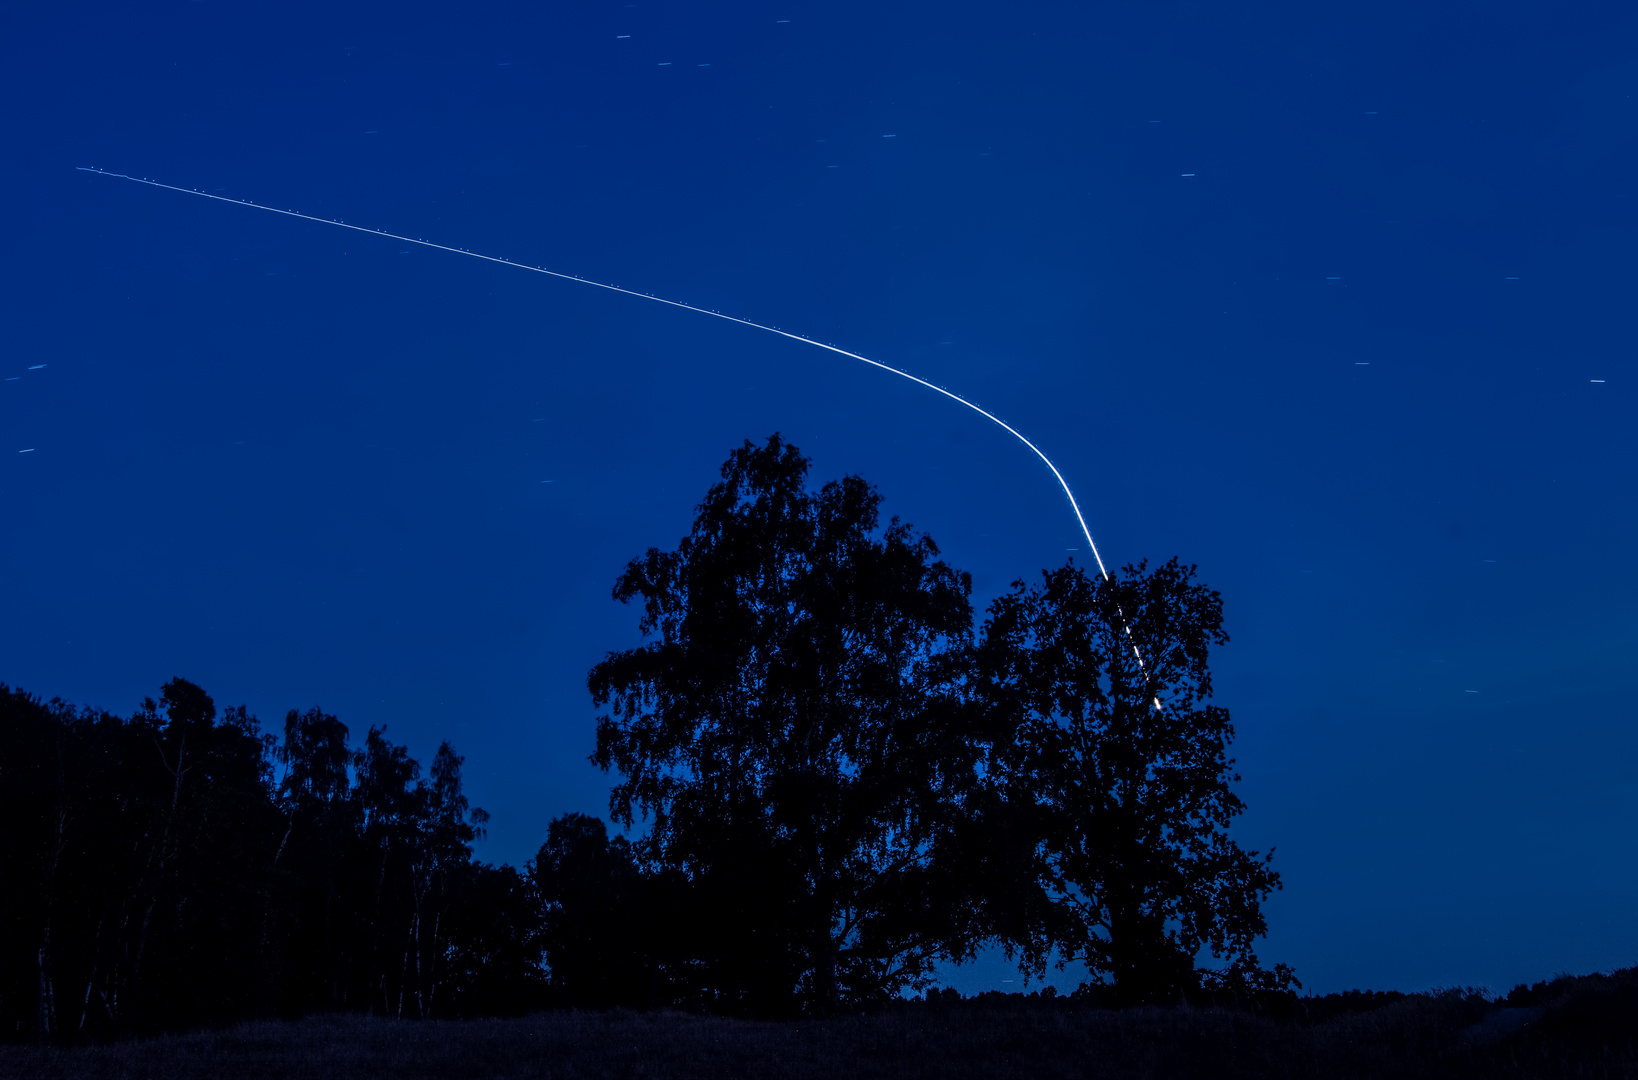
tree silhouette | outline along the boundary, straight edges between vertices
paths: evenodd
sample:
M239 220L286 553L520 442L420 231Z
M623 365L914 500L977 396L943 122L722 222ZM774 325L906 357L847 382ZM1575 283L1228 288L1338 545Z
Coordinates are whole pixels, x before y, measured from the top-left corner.
M962 726L960 657L971 633L970 578L943 564L933 541L895 520L878 532L879 494L857 476L806 491L807 459L775 435L763 447L747 442L729 458L676 551L652 550L631 562L613 590L620 601L642 600L645 646L611 655L589 674L594 701L610 711L599 718L594 762L622 776L610 797L614 818L625 826L651 814L653 826L639 848L651 865L678 872L688 883L700 996L717 1009L754 1012L826 1008L881 998L922 984L934 958L963 949L960 921L939 888L935 855L960 787L971 780L977 752Z
M543 945L537 901L531 883L515 867L474 862L454 873L449 906L444 917L440 1015L471 1016L521 1015L547 1003L545 977L541 962Z
M44 707L21 693L0 691L0 802L7 803L7 844L0 871L10 915L4 938L34 944L27 961L35 1006L26 1028L44 1037L71 1037L83 1031L150 1030L171 1023L211 1022L253 1012L264 1003L267 990L261 958L263 904L276 812L266 797L268 773L256 722L241 707L219 717L210 696L184 679L166 682L160 703L148 699L129 721L88 710L77 714L59 701ZM16 988L16 958L8 954L5 982ZM13 991L0 999L14 1025L16 998ZM28 807L15 816L9 812L20 795ZM15 903L32 892L37 899L19 911Z
M1149 573L1141 563L1105 581L1071 564L1047 573L1037 588L1018 582L991 606L979 653L985 694L1017 734L1002 743L993 778L1017 813L1027 817L1044 913L1010 928L1011 944L1022 949L1026 968L1041 972L1054 946L1064 958L1081 958L1127 1000L1156 1000L1199 987L1201 980L1243 988L1282 988L1292 980L1288 968L1263 973L1251 945L1267 929L1259 905L1280 883L1266 856L1241 850L1225 832L1244 807L1229 785L1239 779L1225 753L1234 733L1227 710L1210 704L1209 648L1226 643L1219 594L1194 582L1194 570L1173 560ZM1205 948L1228 967L1197 973L1194 959Z
M359 807L353 798L348 768L353 756L347 745L348 729L337 718L314 707L303 713L291 709L286 716L283 742L269 755L282 769L275 796L284 822L272 859L276 882L268 897L268 938L287 942L278 961L282 1011L296 1014L307 1008L336 1008L344 1001L355 951L350 947L361 929L346 896L356 860Z
M473 841L482 837L489 816L486 811L471 808L461 789L461 767L464 761L446 741L440 744L431 768L431 784L415 787L413 803L418 817L410 857L412 909L409 932L406 936L404 977L415 1000L415 1015L430 1016L438 999L447 949L443 925L463 874L470 867Z
M201 687L178 677L126 718L0 689L0 1035L65 1040L136 1034L266 1015L349 1010L418 1018L514 1013L537 1007L684 1007L758 1015L837 1011L926 987L935 961L969 958L983 940L1001 941L1036 975L1052 960L1083 959L1121 1000L1159 1000L1205 988L1283 989L1295 980L1283 966L1264 972L1251 946L1266 929L1260 907L1279 882L1267 856L1241 850L1227 835L1237 813L1228 712L1210 703L1209 649L1224 642L1220 598L1175 561L1102 581L1069 564L998 598L974 642L969 578L944 564L933 540L879 514L881 496L858 476L807 489L808 460L777 437L733 451L675 551L651 550L625 567L613 595L641 605L642 647L609 654L588 676L599 716L593 761L618 775L609 803L620 826L649 825L635 843L580 813L559 817L524 870L474 861L488 816L463 795L462 759L446 741L426 769L376 725L354 747L341 720L316 708L288 712L279 740L242 707L221 710Z
M396 1015L441 1016L527 1009L543 1002L539 940L533 891L515 869L473 863L470 849L487 815L470 808L461 790L460 757L445 743L434 758L429 784L408 752L372 727L359 753L348 750L346 726L319 709L289 713L282 746L241 707L219 711L208 694L187 680L173 679L128 719L31 697L0 685L0 943L0 1034L58 1039L138 1033L280 1013L353 1008Z
M642 875L626 837L609 837L604 822L594 817L572 812L550 822L547 839L526 869L542 903L542 930L554 999L583 1008L642 1007L652 1003L661 974L652 924L658 910L648 899L661 879Z

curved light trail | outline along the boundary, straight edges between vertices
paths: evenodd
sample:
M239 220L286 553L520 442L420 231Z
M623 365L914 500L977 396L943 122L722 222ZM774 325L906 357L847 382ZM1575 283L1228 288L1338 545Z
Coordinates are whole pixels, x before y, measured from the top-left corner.
M994 414L946 389L905 371L838 347L780 329L693 305L502 258L407 236L219 195L92 167L76 167L78 170L273 213L405 242L571 281L693 312L771 333L865 363L930 389L981 415L1016 438L1045 464L1059 484L1071 507L1104 580L1109 581L1110 577L1073 493L1057 466L1028 438ZM1124 630L1140 669L1146 672L1147 666L1123 613L1118 609ZM1156 710L1163 709L1160 699L1157 695L1152 701Z
M1016 429L985 409L946 389L905 371L838 347L780 329L693 305L502 258L411 237L210 193L92 167L76 167L80 170L234 205L262 210L294 218L329 225L517 268L614 292L713 317L810 345L858 361L908 380L944 396L977 413L1012 435L1040 459L1051 472L1067 498L1103 578L1110 577L1076 499L1061 472L1042 450Z

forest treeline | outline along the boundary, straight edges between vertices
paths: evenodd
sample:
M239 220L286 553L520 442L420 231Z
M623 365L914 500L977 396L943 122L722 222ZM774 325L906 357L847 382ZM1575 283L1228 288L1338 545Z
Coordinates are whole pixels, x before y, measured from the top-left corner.
M461 759L444 743L427 771L374 727L355 748L343 723L316 709L287 715L282 740L263 733L242 707L219 712L202 688L175 678L128 719L0 688L0 857L4 979L0 999L6 1029L45 1036L118 1034L324 1009L353 1009L400 1017L507 1011L512 1000L539 1002L539 924L528 885L518 870L475 862L471 850L487 817L461 794Z
M857 476L808 489L808 460L777 436L733 452L676 550L652 549L627 565L613 595L640 608L644 645L608 655L588 676L598 715L593 761L614 776L609 815L630 840L594 817L570 813L551 822L537 855L520 868L474 859L488 817L462 794L461 757L445 742L426 769L376 726L356 740L335 715L291 710L277 735L180 677L126 718L0 687L0 1025L13 1038L77 1039L322 1010L404 1017L506 1016L544 1007L679 1007L735 1015L779 1016L857 1008L929 987L934 966L998 943L1033 977L1057 961L1084 960L1107 1001L1175 1000L1180 994L1285 994L1296 980L1282 964L1266 970L1252 948L1266 928L1259 906L1280 883L1267 855L1241 849L1226 833L1236 814L1229 714L1210 700L1209 650L1225 641L1220 598L1177 561L1101 577L1070 563L1003 593L975 632L970 578L942 561L932 538L879 516L880 495Z

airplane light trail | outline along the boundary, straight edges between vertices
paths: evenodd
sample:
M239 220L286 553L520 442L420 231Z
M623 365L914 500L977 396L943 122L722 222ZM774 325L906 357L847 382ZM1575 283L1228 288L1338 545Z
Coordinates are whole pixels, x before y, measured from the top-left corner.
M1110 577L1073 493L1057 466L1032 442L1009 424L977 405L943 388L905 371L829 344L759 323L688 304L560 272L403 235L282 209L92 167L75 167L79 170L231 204L258 209L299 219L343 228L530 271L611 291L710 316L817 347L891 373L934 391L976 412L1012 435L1038 457L1052 473L1066 496L1104 580L1109 581ZM1147 672L1147 667L1130 627L1117 607L1127 637L1140 670ZM1164 708L1156 695L1152 700L1156 711Z
M994 414L952 392L905 371L829 344L762 324L689 304L506 259L420 239L233 198L96 168L81 166L78 170L231 204L397 240L575 282L709 316L763 331L806 344L870 365L930 389L981 415L1013 436L1039 458L1051 472L1068 500L1104 580L1110 577L1073 493L1057 466L1028 438Z

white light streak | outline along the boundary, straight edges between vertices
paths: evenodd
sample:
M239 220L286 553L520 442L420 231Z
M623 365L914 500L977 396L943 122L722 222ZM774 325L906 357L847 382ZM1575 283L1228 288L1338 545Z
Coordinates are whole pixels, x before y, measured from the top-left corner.
M1060 470L1043 451L1016 429L988 411L950 391L910 373L844 349L780 329L697 306L548 269L416 238L282 209L92 167L76 167L80 170L217 201L384 237L583 284L720 319L776 335L850 358L916 383L974 411L1009 433L1039 458L1051 472L1066 497L1105 582L1111 577L1095 544L1080 507ZM1124 625L1124 613L1116 609L1141 671L1148 669L1128 623ZM1155 709L1163 709L1159 696L1152 698Z
M977 413L1009 433L1039 458L1051 472L1069 502L1078 524L1105 580L1110 576L1093 539L1080 507L1062 473L1043 451L1016 429L990 412L950 391L908 372L835 346L770 326L703 308L625 288L438 243L265 205L90 167L76 167L80 170L239 206L254 208L282 215L392 239L538 273L698 313L787 338L855 360L908 380L937 393Z

